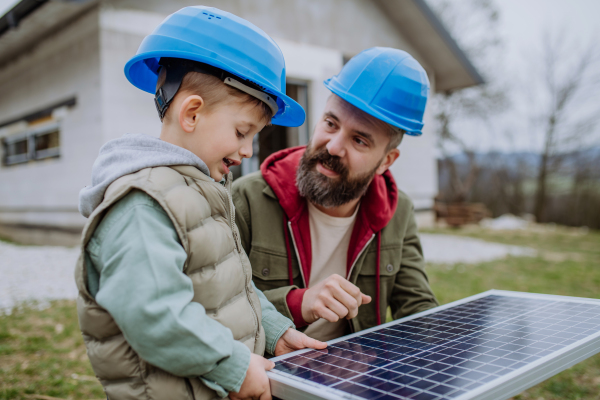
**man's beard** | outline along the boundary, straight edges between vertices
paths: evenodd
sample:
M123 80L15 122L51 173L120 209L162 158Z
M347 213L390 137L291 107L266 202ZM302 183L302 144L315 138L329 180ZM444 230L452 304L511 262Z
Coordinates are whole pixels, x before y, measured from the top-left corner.
M314 204L329 208L343 205L364 195L367 190L370 183L373 178L380 163L371 171L367 173L350 179L348 167L344 165L339 157L330 155L325 147L314 151L309 143L300 161L296 176L296 182L300 195L304 197L309 201ZM327 168L339 174L336 178L327 177L316 170L316 166L318 162Z

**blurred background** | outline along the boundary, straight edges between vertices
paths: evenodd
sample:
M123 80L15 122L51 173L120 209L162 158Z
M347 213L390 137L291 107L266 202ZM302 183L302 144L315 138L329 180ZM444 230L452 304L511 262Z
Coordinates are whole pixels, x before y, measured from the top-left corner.
M307 120L301 128L268 127L256 138L254 156L234 172L236 177L256 170L268 155L282 148L306 144L329 93L321 82L339 71L345 62L365 48L379 45L400 48L413 54L427 70L432 88L423 137L406 137L400 148L403 154L391 169L401 189L413 199L420 226L431 227L435 221L457 226L509 213L526 220L600 229L600 149L598 88L600 69L594 16L600 11L600 3L590 0L562 1L423 0L327 1L224 0L204 2L236 14L258 25L278 42L286 58L289 94L307 109ZM190 1L122 0L0 0L0 22L0 235L25 243L75 245L85 220L77 211L78 191L90 182L92 163L103 143L127 133L143 133L158 136L161 127L149 95L127 83L122 69L141 41L168 13L194 3Z
M349 59L368 47L386 46L407 50L426 68L431 84L431 97L426 109L424 135L405 138L400 146L401 156L391 169L400 189L413 198L432 287L442 304L493 288L599 298L600 286L600 53L597 20L600 4L597 0L274 0L209 0L201 2L233 13L259 26L278 43L287 61L287 93L307 110L307 122L299 128L269 127L256 136L253 156L233 172L237 177L256 171L263 160L274 151L307 143L329 94L322 82L338 72ZM0 0L0 399L47 399L103 398L102 391L89 366L77 324L73 275L80 232L86 220L77 211L79 190L90 183L92 165L102 144L128 133L160 134L160 123L153 104L153 96L135 89L126 79L122 69L144 38L171 12L197 3L187 0ZM521 394L518 399L597 399L600 392L600 358L596 356Z

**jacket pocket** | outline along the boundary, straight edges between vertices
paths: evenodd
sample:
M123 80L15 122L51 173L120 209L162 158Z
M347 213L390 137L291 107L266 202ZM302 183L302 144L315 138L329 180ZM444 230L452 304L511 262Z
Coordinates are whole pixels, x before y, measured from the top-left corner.
M286 255L274 251L253 246L249 255L249 259L252 267L253 279L258 288L262 290L267 290L289 285L288 259ZM295 281L300 275L299 265L294 257L292 260L292 277Z
M402 246L389 246L383 247L382 245L380 257L379 273L381 277L395 276L399 272L402 261ZM359 270L359 276L372 276L376 275L376 271L377 257L376 248L368 251Z

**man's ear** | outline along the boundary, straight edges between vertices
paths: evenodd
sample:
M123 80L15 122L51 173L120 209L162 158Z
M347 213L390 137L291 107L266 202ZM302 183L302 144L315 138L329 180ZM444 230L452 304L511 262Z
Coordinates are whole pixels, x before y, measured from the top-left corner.
M181 106L179 112L179 122L181 127L185 132L189 133L193 132L200 119L200 114L203 109L205 105L203 98L197 95L191 95L186 98L182 101Z
M400 156L400 152L399 149L395 148L389 151L388 151L382 162L376 171L377 176L378 175L382 175L396 160Z

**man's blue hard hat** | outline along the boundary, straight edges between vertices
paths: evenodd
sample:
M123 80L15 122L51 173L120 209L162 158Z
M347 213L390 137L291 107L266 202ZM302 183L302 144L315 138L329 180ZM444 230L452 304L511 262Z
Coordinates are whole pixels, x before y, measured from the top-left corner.
M263 31L249 22L232 14L212 7L195 6L184 8L170 15L148 36L143 40L135 56L129 60L125 66L125 75L132 84L143 91L155 94L161 58L174 58L190 60L210 65L228 72L240 78L241 82L248 81L259 86L261 90L276 97L279 109L272 119L270 123L285 126L301 126L305 119L305 112L299 104L285 94L286 87L285 62L281 51L275 42Z
M343 68L339 74L325 81L325 86L336 95L367 113L395 127L405 130L407 134L417 136L422 135L423 117L430 87L428 78L424 69L411 55L404 51L391 48L376 47L365 50L353 57Z

